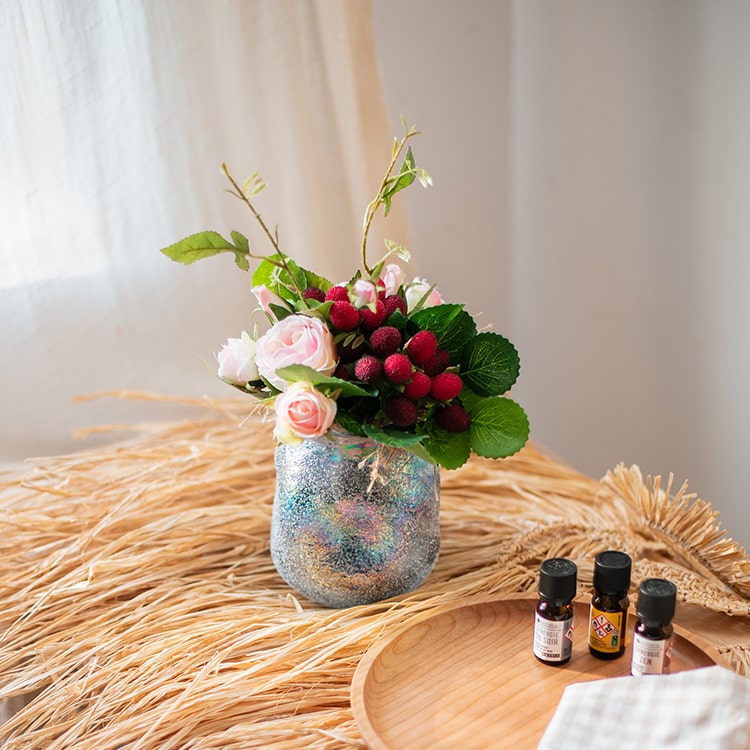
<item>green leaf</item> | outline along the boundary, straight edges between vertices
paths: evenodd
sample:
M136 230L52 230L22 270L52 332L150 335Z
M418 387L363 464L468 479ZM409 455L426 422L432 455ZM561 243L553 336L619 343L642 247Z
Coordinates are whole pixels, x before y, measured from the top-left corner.
M237 250L234 251L236 265L242 270L249 271L249 243L247 237L236 231L231 231L232 240Z
M409 320L415 324L420 330L432 330L437 337L439 347L449 352L452 364L458 362L466 344L476 336L476 325L472 317L463 309L463 305L457 304L443 304L421 310L410 316Z
M392 197L398 192L410 186L414 181L416 176L415 169L415 162L411 148L409 148L403 162L398 176L390 179L387 183L381 195L381 198L384 204L384 213L386 217L390 210Z
M362 396L369 397L378 395L377 387L362 384L358 384L341 379L325 375L305 365L294 364L276 370L276 374L288 382L307 381L323 392L340 391L340 395L345 397L352 396Z
M204 231L185 238L161 250L166 256L173 260L187 265L203 258L214 256L224 252L234 253L237 259L238 254L244 256L245 250L232 244L218 233L213 231Z
M424 446L436 462L446 469L455 469L460 467L469 459L471 451L468 431L461 433L452 433L435 426L424 439Z
M345 412L338 409L335 420L343 429L352 434L362 437L366 437L366 435L362 424Z
M520 368L520 360L516 349L509 340L497 333L487 332L478 335L465 346L461 355L461 377L476 393L486 396L495 396L507 392L517 380Z
M320 289L324 292L327 292L334 284L324 277L318 275L306 269L301 268L305 279L305 288L312 287L316 287Z
M395 447L405 448L418 444L422 442L422 436L413 433L396 430L388 430L368 424L365 424L363 428L366 435L377 442Z
M503 397L489 397L474 403L468 408L472 421L468 432L471 450L478 455L489 458L500 458L509 456L517 452L526 444L529 434L529 422L524 410L513 400Z

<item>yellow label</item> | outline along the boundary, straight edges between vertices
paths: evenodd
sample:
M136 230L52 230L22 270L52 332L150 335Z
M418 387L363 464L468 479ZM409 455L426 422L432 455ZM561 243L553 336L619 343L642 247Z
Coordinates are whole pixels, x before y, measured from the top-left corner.
M589 639L589 646L595 650L605 653L614 653L620 651L624 646L625 631L624 633L625 617L623 612L603 612L592 606L590 616Z

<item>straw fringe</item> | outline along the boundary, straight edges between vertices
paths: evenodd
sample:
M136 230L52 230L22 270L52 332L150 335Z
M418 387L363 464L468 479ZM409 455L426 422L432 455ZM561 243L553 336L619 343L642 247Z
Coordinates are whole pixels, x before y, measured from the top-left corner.
M750 565L743 551L720 530L710 506L680 488L672 495L672 477L663 490L659 478L644 483L638 468L619 466L598 483L529 445L513 458L497 462L474 459L457 471L443 474L441 499L442 549L435 571L417 591L391 600L345 610L322 609L290 591L273 569L268 549L274 476L271 427L242 400L172 399L196 414L181 422L129 426L129 437L111 446L33 462L24 476L0 481L0 590L4 607L0 615L0 699L31 695L30 702L0 727L7 750L130 748L134 750L363 747L349 707L349 686L354 669L367 647L396 628L461 603L535 589L540 560L553 555L571 556L579 564L581 592L591 585L593 554L609 546L624 549L635 557L634 579L665 574L677 582L682 601L737 615L750 613ZM750 674L750 638L720 648L727 664L740 673ZM111 395L161 403L164 397L120 392Z

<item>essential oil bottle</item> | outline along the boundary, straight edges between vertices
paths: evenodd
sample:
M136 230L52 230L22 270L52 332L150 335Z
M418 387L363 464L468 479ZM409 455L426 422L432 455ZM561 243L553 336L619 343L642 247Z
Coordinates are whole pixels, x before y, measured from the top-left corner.
M540 567L538 590L539 598L536 608L533 647L534 656L541 662L551 665L561 665L570 661L572 650L574 613L573 600L576 594L577 568L574 562L565 558L550 558L543 561Z
M588 644L590 653L597 658L606 660L620 657L625 653L628 608L630 603L628 593L630 587L632 560L626 553L608 549L596 555L593 574L594 594L591 602L589 623Z
M632 675L663 674L668 673L671 659L673 628L672 621L675 613L676 601L676 586L666 579L652 578L643 581L639 586L636 610L637 619L634 632L631 671Z

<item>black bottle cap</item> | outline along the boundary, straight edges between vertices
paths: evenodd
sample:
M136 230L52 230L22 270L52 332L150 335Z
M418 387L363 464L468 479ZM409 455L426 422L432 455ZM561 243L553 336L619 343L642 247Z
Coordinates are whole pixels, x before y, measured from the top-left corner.
M674 616L676 604L676 587L672 582L665 579L651 578L641 582L638 591L638 598L636 608L636 615L645 622L661 625L669 624Z
M593 578L594 589L604 595L609 596L626 596L630 587L632 562L630 556L623 552L612 550L607 550L596 555L595 560Z
M577 569L575 563L565 558L548 558L541 563L540 570L538 591L540 596L547 601L560 604L570 601L576 595Z

